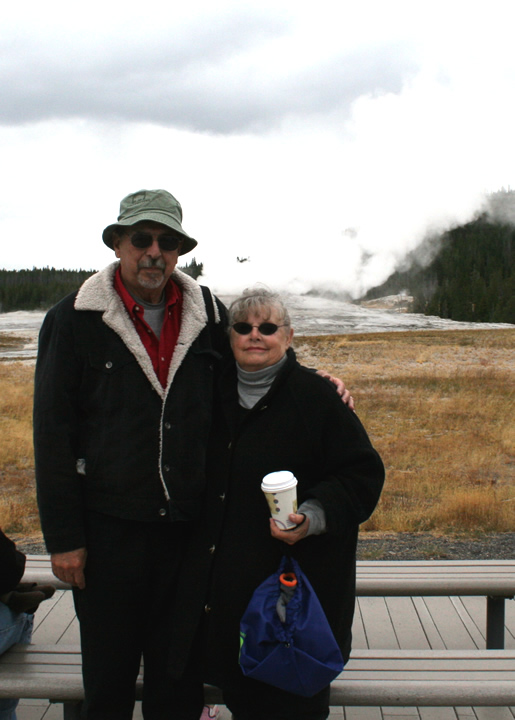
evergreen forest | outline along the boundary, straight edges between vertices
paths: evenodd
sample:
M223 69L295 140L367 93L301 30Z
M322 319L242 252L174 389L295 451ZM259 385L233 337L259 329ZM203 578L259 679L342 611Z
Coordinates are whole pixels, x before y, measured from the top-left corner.
M70 293L76 291L84 281L96 271L92 270L65 270L46 267L41 269L35 268L31 270L10 270L0 269L0 312L7 312L21 310L46 310ZM199 277L203 270L203 264L198 262L193 258L188 264L179 268L184 272L195 278Z
M410 253L405 264L409 269L396 271L383 284L368 291L363 299L371 299L399 293L405 291L414 298L413 312L461 321L515 323L515 226L510 223L491 220L486 214L466 224L455 228L436 238L426 239L416 251ZM421 257L427 258L423 263Z
M515 323L515 224L492 219L490 215L483 214L471 222L455 228L438 237L428 238L404 260L403 269L397 270L382 284L368 291L363 299L371 299L406 292L414 298L412 311L462 321ZM21 310L45 310L70 293L75 291L95 270L65 270L48 268L26 270L0 270L0 313ZM203 274L203 264L193 259L180 269L196 279Z

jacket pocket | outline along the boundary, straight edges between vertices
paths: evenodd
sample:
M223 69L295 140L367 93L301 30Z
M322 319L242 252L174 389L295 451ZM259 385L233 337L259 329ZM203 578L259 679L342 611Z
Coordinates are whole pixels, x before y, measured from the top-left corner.
M88 362L91 368L108 375L115 373L128 365L136 363L134 356L128 352L126 353L121 353L117 350L104 349L100 351L96 350L90 351L88 355Z

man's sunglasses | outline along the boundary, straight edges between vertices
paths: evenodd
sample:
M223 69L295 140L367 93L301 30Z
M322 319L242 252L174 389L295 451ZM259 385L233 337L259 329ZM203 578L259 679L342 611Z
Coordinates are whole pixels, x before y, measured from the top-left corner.
M182 241L178 236L169 234L160 234L157 239L159 246L162 251L173 251L178 249ZM130 238L132 245L139 249L145 249L153 245L154 237L151 233L139 231L134 233Z
M260 325L252 325L246 322L238 322L232 325L232 327L235 332L241 335L247 335L251 333L253 328L257 328L259 333L263 335L268 336L273 335L280 327L284 327L286 325L278 325L274 323L268 322L261 323Z

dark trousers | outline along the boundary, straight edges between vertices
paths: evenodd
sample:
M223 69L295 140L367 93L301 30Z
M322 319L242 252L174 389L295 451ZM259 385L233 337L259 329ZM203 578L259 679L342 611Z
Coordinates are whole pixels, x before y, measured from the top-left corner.
M171 623L180 621L180 617L172 617L171 611L186 538L186 529L183 523L140 523L89 512L87 520L87 538L86 589L74 591L75 606L80 625L85 700L82 713L87 720L131 720L135 701L135 685L142 657L144 664L143 715L146 720L198 720L203 708L203 687L196 679L188 681L187 676L175 682L167 676L166 671Z
M242 675L239 681L235 681L223 689L224 702L233 714L235 720L325 720L329 714L330 687L329 686L310 698L299 696L251 679Z

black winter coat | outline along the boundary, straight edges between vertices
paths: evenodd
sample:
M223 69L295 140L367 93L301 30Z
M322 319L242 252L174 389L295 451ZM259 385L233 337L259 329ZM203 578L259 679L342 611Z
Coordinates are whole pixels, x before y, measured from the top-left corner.
M26 558L23 552L16 549L15 543L0 530L0 595L4 594L11 591L18 585L24 573Z
M205 452L211 423L215 368L226 343L224 306L210 298L209 318L200 285L177 270L172 277L183 289L183 310L180 335L173 355L167 387L163 388L154 372L151 361L112 282L118 262L87 280L76 295L69 296L48 312L41 330L35 381L34 414L34 438L38 500L42 525L48 552L63 552L85 546L83 512L92 510L131 520L160 522L189 520L195 517L205 488Z
M224 373L221 384L221 400L216 408L208 460L208 491L203 528L198 535L184 574L186 581L180 601L183 615L182 640L195 629L195 612L199 618L206 604L203 623L204 663L204 680L222 687L234 673L238 674L239 622L255 588L277 569L283 553L293 554L311 582L322 604L345 658L349 656L355 597L355 561L358 525L371 515L379 498L384 480L384 467L357 416L344 405L330 383L299 365L291 348L286 363L267 395L249 412L238 406L236 376L234 364ZM307 498L317 498L324 508L328 533L308 537L291 547L270 537L269 508L260 487L264 474L279 470L291 470L296 477L299 506ZM188 629L185 608L192 623ZM177 659L171 665L172 670L180 665ZM177 643L179 654L185 648Z

